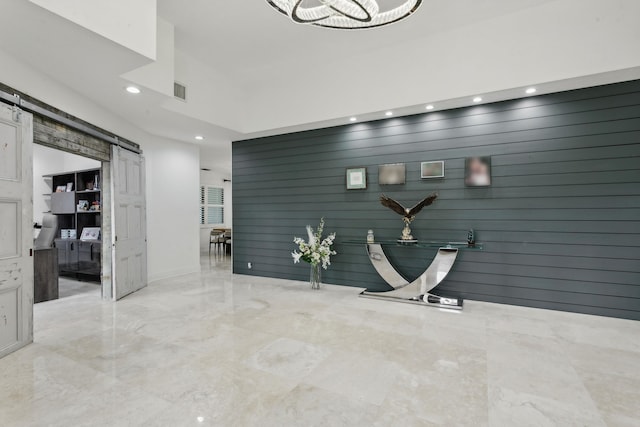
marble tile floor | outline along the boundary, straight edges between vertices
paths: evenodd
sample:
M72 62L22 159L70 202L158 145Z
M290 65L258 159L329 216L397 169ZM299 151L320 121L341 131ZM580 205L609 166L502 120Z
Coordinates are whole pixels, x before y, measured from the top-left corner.
M640 426L640 322L467 301L463 313L356 297L358 289L326 285L319 291L311 291L306 283L231 275L228 257L204 257L202 273L157 282L117 303L102 302L96 295L84 294L35 306L35 343L0 360L0 426L473 426Z
M81 281L72 279L65 277L59 277L59 298L65 298L73 296L87 293L91 293L99 298L100 296L100 290L101 286L100 283Z

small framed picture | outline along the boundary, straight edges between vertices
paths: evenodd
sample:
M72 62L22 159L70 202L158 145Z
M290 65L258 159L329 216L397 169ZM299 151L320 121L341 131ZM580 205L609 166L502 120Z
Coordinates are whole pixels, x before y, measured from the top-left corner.
M99 240L100 238L100 227L84 227L82 231L81 238L79 238L83 241L94 240Z
M421 179L440 178L444 178L445 174L445 166L444 161L431 161L427 162L421 162Z
M70 182L66 184L66 192L70 192L73 191L73 182Z
M347 190L358 189L367 189L366 174L366 167L360 167L358 168L347 168L346 173L346 186Z
M484 156L482 157L470 157L465 159L465 185L474 187L489 186L491 185L491 156Z
M77 210L80 212L89 210L89 201L87 200L79 200L77 206Z
M66 186L62 185L61 186L57 186L56 188L56 192L66 192Z

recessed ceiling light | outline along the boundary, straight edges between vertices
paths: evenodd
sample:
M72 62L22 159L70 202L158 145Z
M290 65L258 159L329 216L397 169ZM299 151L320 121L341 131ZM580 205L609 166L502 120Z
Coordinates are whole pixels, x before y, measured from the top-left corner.
M527 89L526 88L526 93L528 94L532 94L536 92L536 88L532 87Z
M388 111L384 114L387 116L392 116L393 114L393 112L392 111Z
M473 98L473 102L478 103L482 101L482 98L478 96L478 97Z
M427 105L426 108L427 110L431 110L435 108L434 107L433 105Z
M127 86L126 89L126 91L132 94L138 94L141 92L139 88L134 86Z
M358 119L356 117L352 117L349 119L351 122L354 122Z
M194 137L196 138L194 139L199 140L204 140L204 137L200 135L198 135Z

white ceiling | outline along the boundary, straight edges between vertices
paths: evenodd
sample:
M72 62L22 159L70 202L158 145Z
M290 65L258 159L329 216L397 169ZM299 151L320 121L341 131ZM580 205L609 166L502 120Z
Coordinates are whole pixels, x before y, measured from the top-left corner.
M143 93L133 97L122 90L128 81L120 76L149 63L149 59L25 0L2 0L0 7L0 50L46 75L152 135L193 143L196 133L207 136L202 145L202 166L229 168L231 140L345 123L347 117L357 115L359 120L378 119L381 112L392 107L397 114L414 114L424 110L425 103L435 102L439 109L468 105L469 98L481 92L489 102L522 96L523 85L536 84L542 93L640 77L640 29L635 18L640 15L640 3L636 0L493 0L425 0L417 13L402 22L373 30L343 31L296 25L270 7L265 0L157 0L157 14L175 28L175 79L188 86L188 103L181 103L143 85ZM58 99L42 99L82 118L83 111ZM16 88L29 93L29 86Z
M419 11L407 19L395 24L373 30L346 31L304 26L292 24L285 16L275 11L265 0L233 1L190 0L187 8L184 2L174 0L158 0L158 13L176 26L176 46L206 64L246 83L253 84L267 82L285 72L294 73L305 70L308 65L323 67L329 57L333 63L352 56L375 52L388 47L402 49L403 44L412 40L479 22L491 18L553 1L545 0L425 0ZM382 9L386 3L398 3L397 1L379 0Z

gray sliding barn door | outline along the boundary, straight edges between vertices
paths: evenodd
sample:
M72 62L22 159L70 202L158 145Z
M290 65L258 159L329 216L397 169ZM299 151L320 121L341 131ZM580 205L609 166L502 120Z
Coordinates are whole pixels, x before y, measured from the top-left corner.
M112 150L112 188L112 233L113 251L112 255L113 273L113 299L118 300L147 286L146 210L145 191L145 177L144 158L139 154L114 146Z
M32 115L0 103L0 358L32 342L33 338L33 260L31 253L33 245L32 210L32 158L33 128Z

